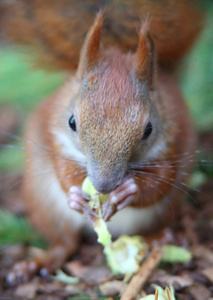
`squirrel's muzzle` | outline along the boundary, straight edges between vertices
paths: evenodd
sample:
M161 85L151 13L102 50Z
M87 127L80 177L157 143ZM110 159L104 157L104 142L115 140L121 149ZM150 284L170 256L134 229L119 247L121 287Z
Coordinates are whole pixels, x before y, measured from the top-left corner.
M115 168L110 171L109 169L107 170L102 170L98 168L92 167L91 170L89 166L88 171L88 175L93 185L98 192L103 193L108 193L112 191L119 185L120 185L126 172L126 168Z
M100 192L101 193L108 193L115 189L120 183L122 181L117 182L113 180L109 179L105 180L107 179L97 179L99 180L95 180L95 185L94 184L93 182L94 187L95 186L96 190Z

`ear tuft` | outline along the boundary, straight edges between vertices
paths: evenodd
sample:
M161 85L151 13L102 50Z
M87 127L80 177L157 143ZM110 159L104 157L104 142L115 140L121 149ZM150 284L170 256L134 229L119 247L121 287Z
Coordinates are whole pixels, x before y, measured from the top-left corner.
M81 51L80 60L78 70L78 74L80 78L82 77L84 73L90 69L97 61L98 56L99 52L100 42L101 33L103 20L103 13L104 12L100 11L97 16L92 26L87 34L84 44Z
M153 40L151 38L148 31L149 23L148 19L143 22L143 23L140 30L139 37L139 41L138 48L136 53L135 66L134 64L135 72L136 76L141 80L149 81L148 82L150 89L154 89L155 65L155 53Z

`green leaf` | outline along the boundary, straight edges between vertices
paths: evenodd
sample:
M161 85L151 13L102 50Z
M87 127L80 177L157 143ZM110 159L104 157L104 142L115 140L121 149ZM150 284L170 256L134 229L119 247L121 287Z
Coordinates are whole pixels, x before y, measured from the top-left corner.
M62 282L68 284L75 284L79 283L79 278L75 277L69 276L62 271L63 270L58 269L56 272L56 275L51 277L54 279L54 280Z
M182 247L180 247L173 245L166 245L162 247L162 252L163 254L162 258L162 262L171 263L184 263L188 262L192 259L192 255L189 251Z
M45 248L46 244L42 238L34 230L31 226L26 218L21 216L17 216L4 209L0 209L0 247L7 244L26 244L36 246L41 248Z

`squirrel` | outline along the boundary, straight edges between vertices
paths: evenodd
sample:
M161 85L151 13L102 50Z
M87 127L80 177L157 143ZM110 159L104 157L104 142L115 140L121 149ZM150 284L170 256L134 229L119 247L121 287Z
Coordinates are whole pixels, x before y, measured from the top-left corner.
M3 30L7 36L17 43L32 45L39 54L40 63L48 63L52 66L73 72L63 87L43 102L31 116L26 127L26 153L27 157L24 190L28 215L36 229L40 232L52 243L52 247L41 255L29 261L22 262L15 266L7 279L10 283L25 281L40 270L43 276L47 270L51 273L79 248L82 230L91 231L91 226L87 219L92 213L89 208L87 196L80 190L83 181L87 175L98 192L110 194L102 206L102 213L114 238L124 233L129 235L153 231L169 219L181 203L184 190L179 183L186 183L193 164L185 155L194 152L196 139L188 111L170 68L177 64L192 45L202 26L202 15L192 0L183 1L165 0L156 1L142 0L124 1L120 0L95 2L89 0L73 1L64 1L14 0L12 4L4 1L1 5Z

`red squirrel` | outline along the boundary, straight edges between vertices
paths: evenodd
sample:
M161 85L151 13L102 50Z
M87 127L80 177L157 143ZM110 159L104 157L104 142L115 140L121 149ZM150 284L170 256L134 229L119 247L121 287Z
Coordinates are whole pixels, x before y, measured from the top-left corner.
M39 270L53 271L61 265L70 254L77 250L83 228L92 230L85 214L90 214L86 195L82 192L81 185L87 175L98 192L110 193L102 208L104 219L108 221L108 227L114 237L123 234L136 234L155 230L180 206L184 188L179 183L186 183L192 164L189 160L183 159L185 153L193 153L195 146L195 136L187 109L171 72L161 65L174 65L190 47L198 33L201 25L201 17L190 1L161 0L154 3L146 0L126 2L115 1L107 8L112 14L107 13L104 21L102 11L97 15L93 24L87 34L80 52L80 47L88 20L92 18L85 8L80 8L75 0L72 4L77 14L72 21L72 12L67 12L71 19L62 22L62 14L56 14L66 2L53 1L52 14L50 8L50 2L32 1L29 5L23 0L16 16L23 35L14 31L15 19L8 21L7 34L21 43L31 43L55 51L52 61L66 69L76 68L79 52L80 56L76 73L71 75L63 87L43 102L30 118L26 128L26 146L27 158L24 188L27 210L32 223L52 244L52 248L39 257L27 262L19 263L8 277L8 282L23 281ZM126 18L119 19L124 10ZM142 23L137 36L136 27ZM101 34L105 21L108 25ZM54 25L50 30L46 24ZM43 40L47 42L38 44Z

